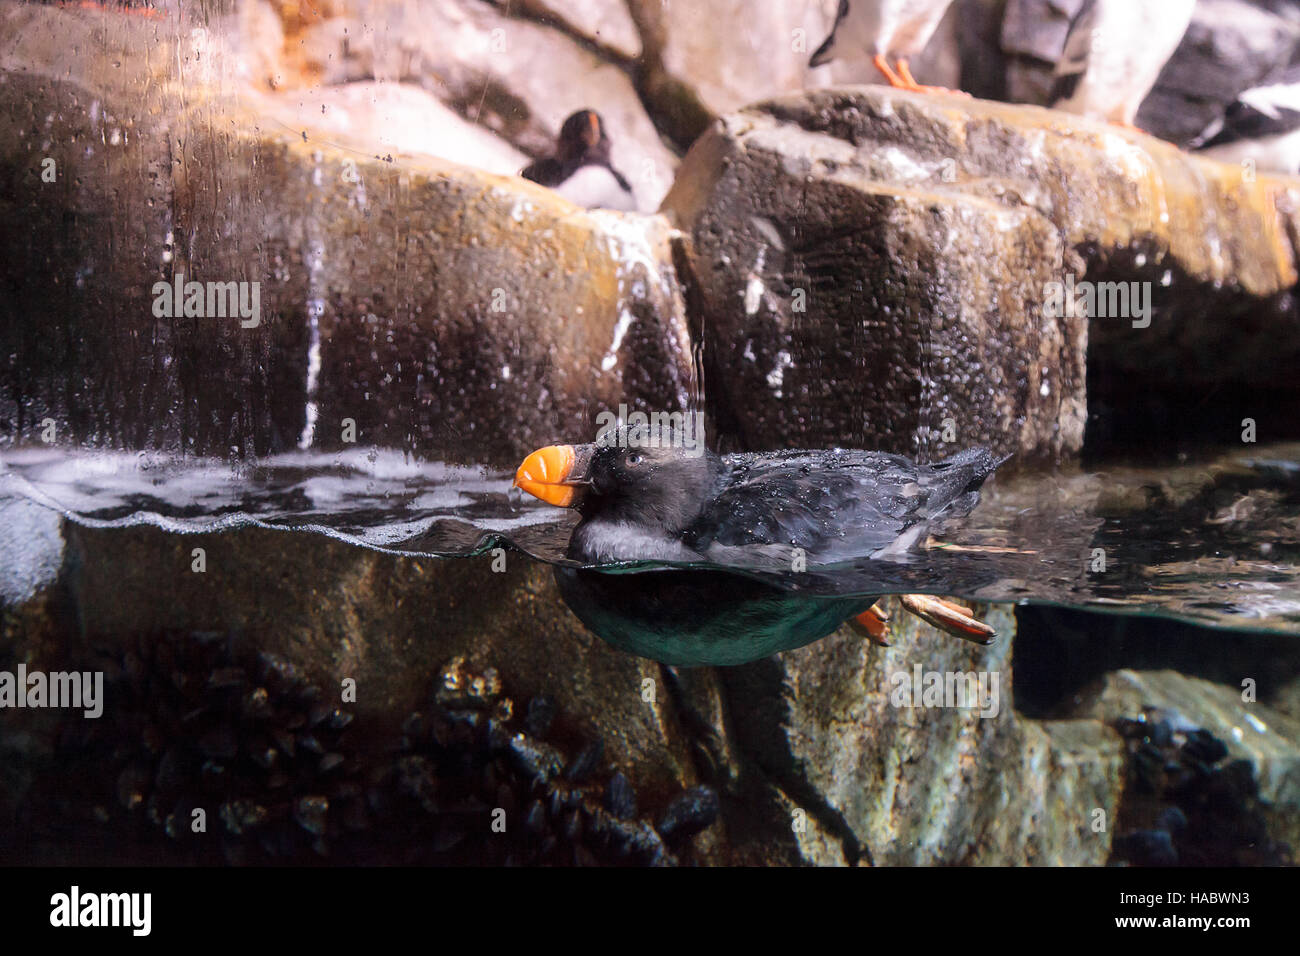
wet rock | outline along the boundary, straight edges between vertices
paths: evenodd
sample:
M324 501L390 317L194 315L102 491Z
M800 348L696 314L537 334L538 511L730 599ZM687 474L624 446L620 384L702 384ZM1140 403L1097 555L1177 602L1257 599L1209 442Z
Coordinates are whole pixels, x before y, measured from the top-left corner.
M975 864L1102 864L1110 854L1110 837L1089 827L1096 808L1114 818L1125 759L1118 736L1097 721L1022 719L1012 708L1010 658L1015 620L998 608L985 618L998 629L998 641L987 649L961 645L892 607L891 648L872 647L845 629L810 647L784 653L772 660L725 670L722 675L731 711L747 715L733 727L738 748L750 769L741 779L735 802L723 801L734 856L771 862L810 862L825 865L869 862L880 865ZM998 687L998 709L964 707L924 707L924 697L898 696L914 682L917 669L924 675L985 674L986 688ZM752 825L768 836L765 846L752 845L744 838Z
M0 353L6 357L0 431L8 440L34 441L47 417L57 422L57 440L228 455L307 447L339 450L354 442L404 447L431 456L510 466L541 443L594 433L596 413L625 401L664 411L683 407L691 374L688 338L663 220L579 211L542 186L446 163L333 146L336 131L271 124L212 85L149 74L146 61L165 71L152 39L125 26L118 49L87 43L84 58L31 45L26 38L82 21L80 14L37 5L22 12L24 41L8 51L0 94L0 140L6 144L0 213L28 224L27 240L5 245L6 309L25 320L0 323ZM155 316L156 286L179 275L196 282L242 282L250 310L252 283L258 283L258 317ZM54 160L57 182L41 182L41 161Z
M622 772L618 772L610 780L605 793L605 808L616 818L622 820L630 820L636 816L637 805L635 792L627 778Z
M0 433L10 440L32 439L41 420L55 419L60 440L86 439L133 446L203 447L226 454L232 446L265 449L273 433L289 429L303 395L290 384L302 377L290 371L287 396L259 360L269 350L298 351L303 335L270 320L278 293L292 297L307 291L291 278L266 279L265 318L256 328L241 328L238 320L160 319L153 315L153 285L173 270L193 273L172 248L180 223L173 204L195 162L194 154L172 156L173 139L154 117L181 111L176 89L171 83L147 84L139 64L141 51L151 49L172 65L187 58L142 18L122 18L100 43L93 13L67 13L48 6L5 5L4 16L17 39L4 56L0 119L6 148L0 162L0 209L9 221L26 221L30 243L3 240L6 293L0 307L10 319L0 322L5 381L19 383L0 404ZM250 278L237 258L212 266L222 281ZM42 164L57 175L54 182L41 181ZM78 381L75 392L57 381Z
M962 444L983 443L1025 456L1051 456L1076 451L1083 441L1085 328L1081 320L1044 320L1039 313L1045 284L1057 273L1062 254L1060 237L1038 209L989 197L978 184L965 187L955 129L943 129L959 115L915 102L919 116L908 115L914 102L866 87L848 91L819 91L755 107L726 119L693 148L664 207L690 235L691 272L699 286L706 367L723 422L733 419L746 447L827 447L839 444L941 455L943 434ZM945 168L957 181L944 184Z
M1140 671L1123 669L1107 676L1079 701L1074 714L1130 727L1168 725L1169 732L1144 733L1129 745L1135 755L1128 775L1140 783L1143 797L1126 805L1120 827L1136 831L1151 829L1157 819L1173 835L1180 862L1196 865L1234 865L1282 862L1288 847L1300 846L1300 723L1263 703L1243 700L1242 689L1170 671ZM1116 852L1134 850L1134 862L1149 862L1144 856L1147 838L1138 836L1135 846L1118 846ZM1148 748L1145 760L1136 753L1144 743Z
M671 841L688 837L706 828L717 820L720 810L718 794L712 787L705 785L691 788L671 800L656 828L665 840Z
M690 236L689 260L717 414L750 447L849 444L938 456L949 444L983 443L1024 458L1068 455L1082 446L1085 411L1085 347L1101 390L1179 388L1234 381L1288 389L1295 356L1278 345L1300 321L1288 292L1297 279L1293 239L1300 193L1285 180L1244 181L1239 170L1192 158L1159 141L1053 112L865 87L816 91L757 104L725 119L692 149L663 207ZM1107 299L1087 322L1081 309L1055 308L1079 280L1140 284L1097 287Z
M307 84L319 73L335 84L370 77L403 82L433 90L448 108L533 159L550 153L562 121L578 108L592 108L601 114L611 135L614 163L630 179L642 210L655 209L671 181L677 158L661 143L628 75L629 59L616 45L634 43L630 21L615 10L604 13L621 33L611 44L591 49L580 36L547 25L547 9L541 2L521 7L515 17L495 5L442 1L413 6L401 2L341 3L336 15L304 29ZM599 29L598 21L564 19L577 31ZM381 37L369 25L377 18L385 23L387 37ZM545 72L535 68L538 63L548 64ZM439 156L437 142L428 145Z

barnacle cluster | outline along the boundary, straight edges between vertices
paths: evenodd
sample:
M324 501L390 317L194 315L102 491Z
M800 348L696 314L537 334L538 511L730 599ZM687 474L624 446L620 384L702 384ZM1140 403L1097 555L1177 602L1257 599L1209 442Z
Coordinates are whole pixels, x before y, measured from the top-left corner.
M669 865L692 861L692 836L718 818L718 798L710 787L687 787L661 807L657 818L638 813L637 796L626 775L607 765L597 736L566 752L547 740L558 707L542 695L516 709L493 668L473 674L459 657L443 667L424 708L405 717L398 730L374 726L295 666L231 634L189 633L141 638L97 666L105 669L109 704L101 720L64 720L52 752L17 811L28 835L51 846L103 846L109 860L149 859L175 863L619 864Z
M1211 866L1282 865L1291 863L1292 848L1271 838L1260 806L1258 781L1251 763L1243 759L1229 760L1229 747L1207 730L1190 726L1176 714L1154 709L1135 718L1123 718L1115 725L1125 740L1129 760L1128 787L1112 854L1112 862L1151 866Z

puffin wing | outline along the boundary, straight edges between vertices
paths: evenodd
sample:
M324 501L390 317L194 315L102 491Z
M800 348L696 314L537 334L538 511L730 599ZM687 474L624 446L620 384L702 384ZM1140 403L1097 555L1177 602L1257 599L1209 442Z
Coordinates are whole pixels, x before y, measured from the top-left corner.
M830 561L909 547L931 519L955 507L973 507L972 494L999 463L984 449L973 449L932 465L919 466L903 456L853 450L728 456L733 478L692 530L694 548L704 554L721 549L764 547L802 549L811 557Z
M518 174L523 178L545 185L553 184L560 175L560 164L552 157L546 157L537 160L524 167Z

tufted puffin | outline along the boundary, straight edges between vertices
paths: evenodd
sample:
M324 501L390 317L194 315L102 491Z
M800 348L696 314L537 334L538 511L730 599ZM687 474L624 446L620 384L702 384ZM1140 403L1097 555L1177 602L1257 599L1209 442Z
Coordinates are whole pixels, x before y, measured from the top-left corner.
M925 466L901 456L861 450L783 451L718 456L702 448L689 452L666 431L650 442L644 430L623 428L590 445L552 445L529 454L516 472L515 486L552 505L577 509L581 517L569 541L568 557L588 565L645 561L711 565L691 572L614 573L557 567L561 594L584 622L611 643L669 664L738 663L817 640L851 617L856 628L883 644L888 620L872 598L829 598L793 593L725 569L782 571L865 558L901 557L918 544L935 519L964 515L977 503L980 485L1002 463L984 448L971 449ZM903 606L940 629L978 643L988 643L994 631L961 606L927 595L906 595ZM696 592L705 602L688 600Z
M583 109L572 114L563 123L557 139L555 154L535 161L521 170L521 176L557 191L576 204L589 208L597 207L629 211L636 209L636 201L630 183L611 163L611 142L601 116L593 110Z

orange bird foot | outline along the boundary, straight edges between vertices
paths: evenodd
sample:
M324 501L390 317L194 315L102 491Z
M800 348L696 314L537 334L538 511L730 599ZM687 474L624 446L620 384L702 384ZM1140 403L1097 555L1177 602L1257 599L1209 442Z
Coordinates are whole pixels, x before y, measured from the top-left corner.
M904 58L898 58L896 69L890 67L884 56L878 54L873 57L873 62L876 67L885 77L891 87L912 92L929 93L943 93L970 96L966 92L941 87L921 85L917 82L911 73L908 60Z
M887 637L889 616L878 603L850 620L850 626L854 631L869 639L874 644L881 646L890 646Z
M902 596L900 600L904 608L936 628L954 636L982 645L991 643L996 634L995 629L975 618L971 609L950 601L927 595L914 594Z

